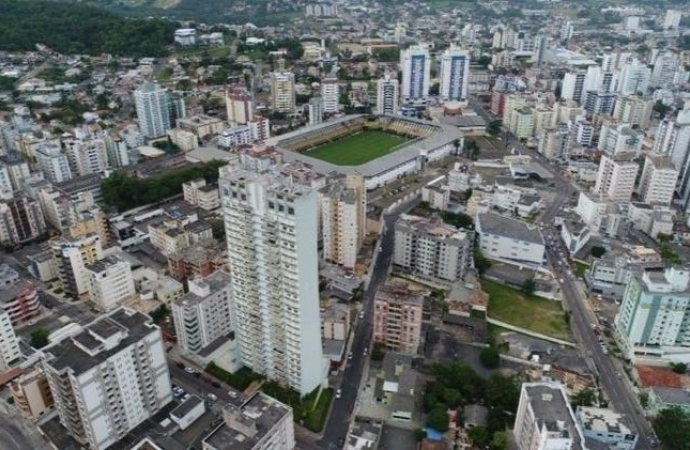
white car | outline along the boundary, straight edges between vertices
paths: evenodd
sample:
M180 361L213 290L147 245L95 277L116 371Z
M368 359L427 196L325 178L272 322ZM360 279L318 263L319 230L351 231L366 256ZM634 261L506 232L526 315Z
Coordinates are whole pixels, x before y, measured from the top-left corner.
M338 389L336 392L336 399L340 399L342 394L341 389Z
M353 356L352 352L350 352L348 356L348 360L351 360Z
M217 396L214 394L211 393L207 395L208 399L212 401L216 401L217 400Z
M185 372L189 373L190 374L194 374L196 371L192 368L188 366L184 368Z
M359 315L359 318L362 319L364 318L365 314L364 310L363 312L362 310Z
M228 394L230 398L236 399L238 396L237 392L233 391L229 391Z

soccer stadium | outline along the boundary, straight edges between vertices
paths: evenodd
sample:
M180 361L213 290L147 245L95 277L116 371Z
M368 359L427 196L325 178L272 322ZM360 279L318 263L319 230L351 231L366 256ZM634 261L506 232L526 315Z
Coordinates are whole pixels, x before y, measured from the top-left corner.
M356 172L365 176L367 190L387 184L402 175L420 171L426 163L439 159L451 153L457 145L462 146L462 134L456 127L403 117L367 115L352 115L297 130L287 134L271 138L267 144L275 146L282 154L286 162L300 160L312 166L318 173L327 174L333 172L347 173Z

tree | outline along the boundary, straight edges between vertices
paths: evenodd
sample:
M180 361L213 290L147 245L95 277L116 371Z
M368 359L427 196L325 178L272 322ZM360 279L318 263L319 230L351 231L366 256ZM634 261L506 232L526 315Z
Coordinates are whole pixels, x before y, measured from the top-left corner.
M687 364L683 363L670 363L670 366L673 372L680 374L684 374L687 370Z
M491 440L491 436L485 428L481 426L476 426L469 429L468 435L473 442L476 447L482 448L486 448L490 444Z
M593 406L596 399L595 392L591 389L584 389L575 394L572 398L572 405L576 407L577 406L584 406L589 407Z
M427 434L425 430L420 428L421 429L416 429L414 433L415 437L415 439L417 442L421 442L423 440L427 437Z
M31 346L38 349L45 347L49 342L48 338L50 333L47 329L42 328L38 328L32 332L30 336L31 340Z
M533 295L536 289L536 283L533 277L525 280L522 284L521 288L522 292L528 295Z
M508 450L507 437L505 431L498 431L493 434L493 438L489 446L490 450Z
M602 257L607 251L605 247L599 246L593 246L590 252L593 257L598 258Z
M439 404L428 414L426 423L427 427L431 428L444 434L448 429L448 420L447 411L445 405Z
M482 364L485 368L492 369L497 368L500 364L500 354L498 350L494 347L487 347L482 349L480 353L480 360Z
M497 136L501 131L503 125L502 120L498 119L500 120L496 120L489 122L486 127L486 131L489 135L493 136Z
M443 399L448 406L452 408L457 408L461 403L463 399L461 392L457 389L451 388L445 388L443 391Z
M486 258L483 254L479 246L475 244L473 252L474 265L480 275L484 274L492 265L491 261Z
M653 109L655 111L659 114L659 118L663 118L671 109L671 107L663 103L661 100L656 100L658 101L654 104Z
M661 410L654 421L653 426L657 436L666 449L690 450L690 416L678 407L672 407Z

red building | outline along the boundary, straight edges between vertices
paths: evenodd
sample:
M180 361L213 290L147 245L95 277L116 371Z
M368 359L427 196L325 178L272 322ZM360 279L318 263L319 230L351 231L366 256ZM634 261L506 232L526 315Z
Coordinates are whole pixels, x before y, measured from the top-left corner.
M38 316L41 312L41 307L38 292L35 286L30 281L22 280L0 291L0 300L2 307L8 314L13 326L21 325Z

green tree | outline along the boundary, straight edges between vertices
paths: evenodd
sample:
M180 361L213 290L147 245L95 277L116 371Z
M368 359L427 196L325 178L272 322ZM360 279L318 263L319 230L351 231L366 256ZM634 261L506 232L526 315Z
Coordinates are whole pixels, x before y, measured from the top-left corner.
M534 279L535 278L529 278L524 281L521 286L521 291L526 294L529 295L535 294L534 293L536 289L536 283Z
M38 349L45 347L49 342L48 337L49 339L50 332L46 329L42 328L38 328L31 333L30 338L31 346Z
M473 251L473 256L475 268L476 268L480 275L485 273L492 265L491 261L486 258L483 254L481 250L478 245L475 245Z
M428 414L426 423L427 427L431 428L440 432L445 433L448 429L448 420L447 411L445 405L439 404Z
M443 391L443 399L445 404L452 408L456 408L461 405L463 398L461 393L458 389L452 388L445 388Z
M672 407L661 410L654 421L653 426L657 436L666 449L690 450L690 416L678 407Z
M483 366L489 369L493 369L497 368L500 364L500 352L494 347L486 347L481 350L480 355L480 360Z
M572 398L572 405L576 407L579 406L583 406L590 407L594 405L596 399L596 395L594 390L590 389L584 389L575 394Z
M673 372L680 374L684 374L687 370L687 364L683 363L670 363L670 366Z
M489 446L489 450L507 450L508 448L507 437L505 431L498 431L493 434L493 438Z
M416 429L414 433L415 435L415 439L417 442L421 442L423 440L427 437L427 434L425 430L420 428L421 429Z
M482 448L486 448L490 444L491 440L491 436L487 430L487 429L481 426L476 426L469 429L468 435L473 442L476 447Z
M497 136L501 131L503 125L502 120L496 120L489 122L486 127L486 131L489 135L493 136Z
M659 116L659 118L663 118L667 113L671 111L671 107L665 104L660 100L657 100L653 107L653 110L657 112Z
M606 252L606 248L605 248L601 246L595 246L591 249L590 253L593 257L598 258L602 257Z

